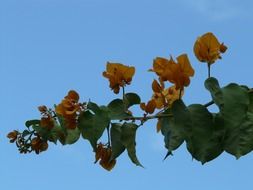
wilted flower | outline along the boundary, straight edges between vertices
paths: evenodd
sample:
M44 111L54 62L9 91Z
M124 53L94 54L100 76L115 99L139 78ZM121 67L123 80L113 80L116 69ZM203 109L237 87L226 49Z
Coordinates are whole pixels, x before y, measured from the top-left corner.
M211 64L214 63L217 59L221 59L221 55L220 54L225 52L227 49L227 47L222 43L220 44L218 40L214 34L210 32L208 32L197 39L194 45L194 51L195 55L199 61L209 63L207 64Z
M96 164L99 160L99 164L105 169L109 171L115 166L116 162L116 160L115 159L111 160L112 151L110 147L106 146L101 143L100 142L97 146L95 158L95 162Z
M59 105L57 105L55 109L57 114L62 115L65 121L66 127L66 128L71 129L75 129L77 124L77 112L80 111L81 107L79 103L78 104L79 98L79 97L78 93L73 90L72 90L70 91L69 91L67 96L65 96L65 97Z
M130 84L132 80L132 78L135 72L135 68L133 67L126 66L122 64L118 63L112 63L108 62L106 67L106 71L102 72L104 77L109 79L110 84L110 88L117 94L119 93L120 87L123 87Z

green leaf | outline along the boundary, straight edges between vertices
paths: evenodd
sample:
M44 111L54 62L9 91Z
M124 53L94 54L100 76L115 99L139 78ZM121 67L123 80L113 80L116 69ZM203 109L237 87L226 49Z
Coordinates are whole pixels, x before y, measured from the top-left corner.
M198 104L193 104L188 107L188 108L190 112L192 125L191 136L186 140L187 144L187 148L188 150L195 159L202 162L202 164L203 164L215 158L220 155L223 151L223 145L222 140L224 135L223 130L223 121L220 117L216 116L214 117L207 109L207 108L202 105Z
M221 110L223 109L224 103L223 95L222 91L220 87L217 79L213 77L208 78L205 82L205 85L206 89L210 91L212 98L215 103L220 109Z
M170 117L163 117L165 118L160 118L161 126L161 131L164 136L165 147L167 148L169 152L173 152L172 151L177 149L184 141L184 137L181 131L175 123L174 118ZM162 114L168 114L168 111L166 111Z
M123 153L125 149L125 147L121 141L122 132L121 128L122 124L118 123L112 123L111 126L110 132L111 136L111 140L112 150L111 160L115 159Z
M22 133L22 136L23 138L32 133L29 132L31 131L26 130L25 129Z
M245 88L241 87L236 84L232 83L227 86L223 88L222 87L222 91L224 102L224 109L220 111L223 116L225 121L225 128L229 130L230 132L232 131L240 125L246 117L246 115L248 108L250 102L248 92Z
M190 113L188 109L185 105L183 101L181 100L177 100L173 102L171 111L172 111L173 116L174 120L174 124L175 124L177 128L184 137L187 138L191 132L191 120Z
M121 120L126 118L130 116L131 115L127 113L126 110L123 100L120 99L116 99L114 100L108 104L108 106L109 116L111 120Z
M56 144L57 142L57 140L59 140L63 146L65 143L65 130L63 130L63 128L59 125L56 123L55 123L54 127L50 130L48 136L48 140Z
M25 122L26 127L29 128L31 126L35 125L39 125L40 124L40 120L34 119L36 120L29 120Z
M246 154L250 152L253 148L253 121L252 117L253 103L253 98L247 86L239 86L238 84L232 83L223 88L220 89L217 80L212 78L206 80L205 85L207 89L211 92L214 102L219 106L221 114L224 119L224 127L226 131L224 146L225 151L233 155L237 158Z
M235 156L237 159L244 155L245 155L253 150L253 115L252 113L248 113L245 119L240 125L240 126L236 128L231 132L229 134L226 139L225 150L229 153Z
M126 95L125 93L124 100L125 104L127 108L128 108L134 105L142 103L141 102L141 100L138 94L134 93L127 93Z
M80 131L77 127L74 129L67 129L67 131L65 139L65 144L72 144L74 143L79 139L80 135Z
M107 110L101 109L97 106L92 106L89 108L93 113L89 112L91 111L86 111L80 114L78 122L78 128L80 129L83 138L89 140L94 150L96 150L97 141L102 135L106 127L109 125L110 121Z
M136 150L135 148L136 144L135 140L136 136L136 131L138 127L136 124L132 123L124 123L121 128L122 132L121 140L122 144L126 147L128 154L128 155L132 162L138 166L139 166L143 167L139 161L136 155Z

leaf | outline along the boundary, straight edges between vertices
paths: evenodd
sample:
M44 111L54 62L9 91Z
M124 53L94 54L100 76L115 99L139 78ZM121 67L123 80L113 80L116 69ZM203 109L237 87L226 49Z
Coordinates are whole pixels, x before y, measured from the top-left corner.
M30 131L26 130L25 129L22 133L22 136L23 138L30 134Z
M224 103L223 95L222 91L220 87L217 79L213 77L208 78L205 82L205 85L206 89L210 91L212 98L215 103L220 109L221 110L223 109Z
M195 159L202 162L202 164L203 164L215 158L220 155L223 151L223 141L224 131L223 124L224 124L222 119L216 115L211 114L207 109L207 108L202 105L198 104L193 104L188 107L188 108L190 112L192 124L191 137L186 140L187 144L187 148L188 150Z
M83 138L89 140L95 152L96 149L97 141L102 135L105 129L109 124L110 122L109 116L107 111L103 109L101 109L93 104L94 105L89 108L93 113L89 112L91 111L86 111L80 114L78 122L78 127L81 133Z
M227 86L223 88L222 87L222 91L224 102L224 109L220 111L223 116L225 121L225 128L231 131L238 127L242 122L245 119L248 108L250 102L249 97L247 90L234 83L232 83Z
M29 128L31 126L35 125L39 125L40 124L40 120L34 119L36 120L29 120L25 122L26 127Z
M123 153L125 149L125 147L122 143L121 140L122 132L121 128L122 124L118 123L113 123L112 122L110 131L111 137L112 151L111 160L114 160L115 159Z
M139 166L143 167L139 161L136 155L136 150L135 148L136 144L135 140L136 136L136 131L138 127L136 124L132 123L124 123L121 128L122 131L121 140L122 143L125 147L127 149L128 155L132 162L138 166Z
M128 108L134 105L142 103L141 102L141 100L138 94L134 93L129 93L125 94L124 98L124 102L127 109Z
M65 144L72 144L76 142L80 137L80 131L77 127L74 129L67 129L67 131L65 139Z
M116 99L114 100L108 104L108 106L109 116L111 120L121 120L126 118L130 116L126 111L125 106L123 100L119 99Z
M187 108L182 100L177 100L173 102L171 111L174 119L174 123L185 138L188 137L191 132L191 119L189 110Z
M252 112L248 112L245 119L240 125L240 126L236 128L231 132L229 134L226 139L225 149L226 151L227 152L235 156L237 159L244 155L245 155L253 150L253 114Z
M165 147L167 148L170 153L172 152L170 151L176 150L184 141L184 137L182 133L179 129L175 123L174 118L170 117L163 117L165 118L160 118L161 130L161 131L164 136ZM167 111L166 111L162 114L166 114L169 112Z

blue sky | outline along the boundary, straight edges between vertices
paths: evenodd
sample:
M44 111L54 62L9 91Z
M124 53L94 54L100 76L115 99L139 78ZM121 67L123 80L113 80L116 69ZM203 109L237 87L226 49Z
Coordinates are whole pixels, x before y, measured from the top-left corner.
M88 142L81 140L73 146L51 145L47 151L38 156L34 154L26 155L20 155L15 146L9 143L6 134L13 129L23 130L25 120L39 118L37 106L44 104L49 107L61 100L70 89L74 89L79 92L82 101L92 100L100 104L106 104L116 97L108 87L108 81L103 78L101 74L104 70L107 61L115 61L136 67L136 73L131 86L127 87L127 91L133 91L140 94L143 101L147 101L152 94L150 86L155 76L147 71L152 65L152 60L157 56L167 57L171 55L175 57L182 53L187 53L196 72L190 86L186 90L184 99L187 104L199 102L204 104L210 100L210 96L204 88L203 83L207 74L206 65L200 64L194 56L192 50L194 42L199 35L209 31L215 33L218 38L228 46L228 51L223 55L223 59L215 64L212 69L212 75L220 79L221 86L233 81L253 87L251 60L253 39L253 3L249 0L242 1L232 0L180 0L176 1L164 0L105 0L0 0L0 75L1 93L0 162L0 189L16 190L21 189L31 190L54 189L116 189L206 189L250 189L252 185L252 153L237 160L226 153L215 160L203 166L198 161L192 161L184 145L178 150L174 152L174 156L162 162L166 151L163 147L163 137L155 132L155 122L146 123L137 133L137 153L145 169L133 165L124 153L117 161L117 165L112 172L105 171L98 165L93 165L94 157Z

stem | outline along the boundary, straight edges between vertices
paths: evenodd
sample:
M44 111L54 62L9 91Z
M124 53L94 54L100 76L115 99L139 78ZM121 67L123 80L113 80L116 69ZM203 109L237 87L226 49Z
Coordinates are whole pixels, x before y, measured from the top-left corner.
M123 91L122 98L124 102L125 96L125 87L123 85L122 90Z
M145 120L146 121L152 119L160 118L169 117L173 117L173 115L171 114L156 114L158 115L154 115L142 117L130 117L123 119L126 120Z
M156 119L168 117L173 117L173 114L161 114L161 111L159 112L158 113L154 115L139 117L141 116L137 117L133 117L135 116L125 118L124 120L138 120L142 121L141 125L148 120L152 119ZM213 100L203 105L206 107L210 107L209 106L214 104L214 101Z
M111 147L110 137L109 126L108 124L107 128L107 132L108 142L108 146Z
M210 76L211 64L210 63L206 63L208 64L208 78L210 78Z
M214 101L213 100L203 105L206 107L208 107L213 104L214 104Z
M179 99L181 99L181 97L182 91L180 87L179 95Z

